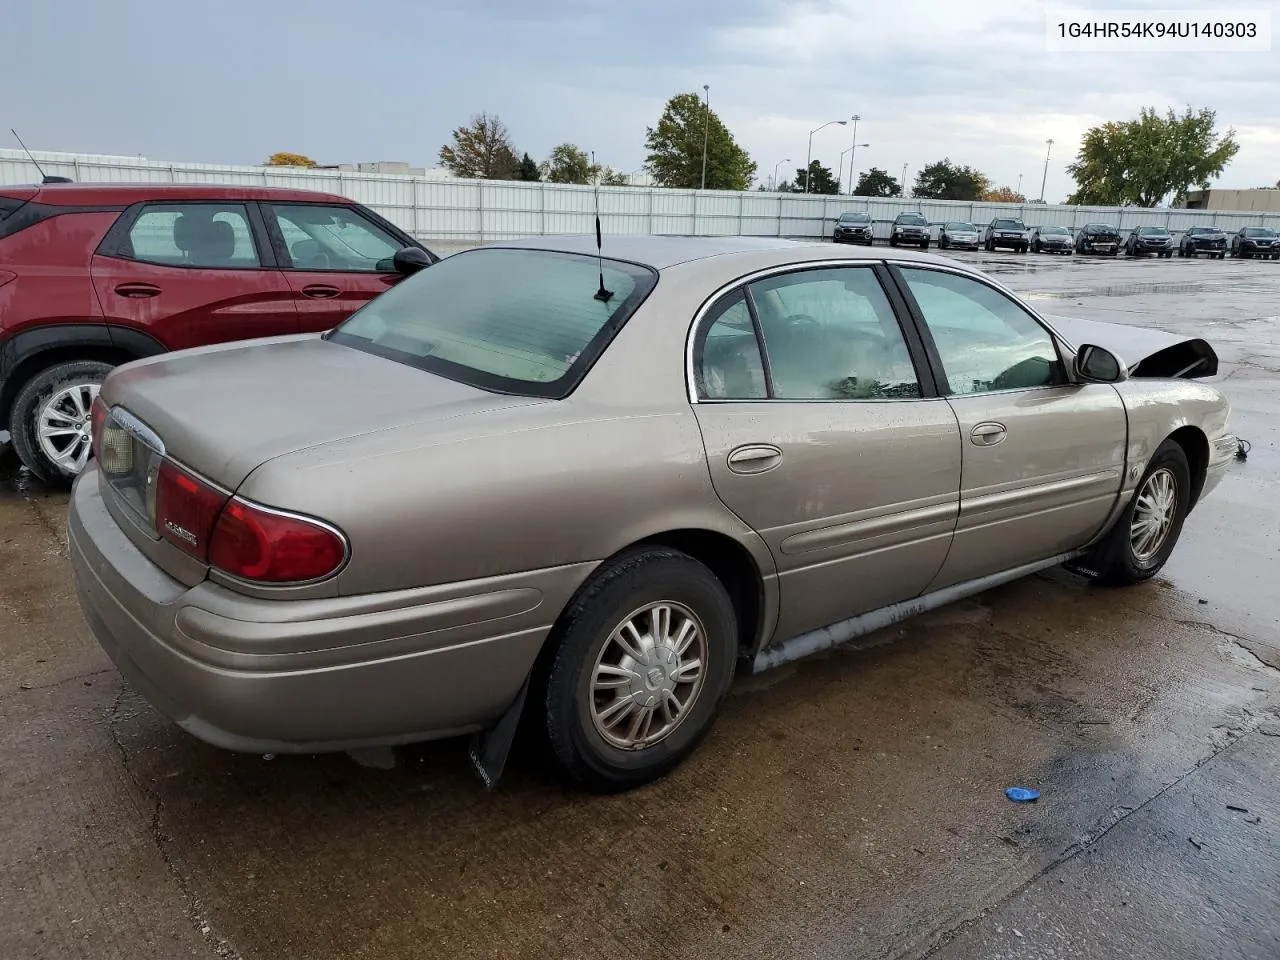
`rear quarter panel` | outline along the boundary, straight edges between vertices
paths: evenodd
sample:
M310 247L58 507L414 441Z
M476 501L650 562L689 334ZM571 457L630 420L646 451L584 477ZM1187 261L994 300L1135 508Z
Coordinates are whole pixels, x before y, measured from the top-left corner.
M0 268L17 274L16 278L0 287L0 335L11 336L25 329L47 323L102 321L102 312L90 278L89 264L94 249L119 214L109 211L60 214L32 225L0 241Z

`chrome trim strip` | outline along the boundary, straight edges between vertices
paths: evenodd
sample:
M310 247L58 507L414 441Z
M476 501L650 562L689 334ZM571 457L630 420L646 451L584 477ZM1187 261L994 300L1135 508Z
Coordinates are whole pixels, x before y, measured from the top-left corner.
M1082 555L1083 551L1076 550L976 579L957 584L905 601L887 606L777 643L759 651L751 662L751 673L758 673L837 646L856 638L922 613L1066 562Z
M165 456L165 446L161 438L139 418L122 406L117 405L108 409L108 420L113 420L154 452L161 456Z

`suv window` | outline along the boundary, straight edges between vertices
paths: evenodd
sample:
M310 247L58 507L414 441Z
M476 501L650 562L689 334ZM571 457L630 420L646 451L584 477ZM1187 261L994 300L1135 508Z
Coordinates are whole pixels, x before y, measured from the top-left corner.
M993 221L992 226L997 229L1016 230L1024 230L1025 226L1022 221L1015 219L997 219Z
M839 216L839 222L846 223L865 223L871 220L870 214L864 213L846 213Z
M900 214L895 219L895 223L909 225L927 225L928 222L926 218L918 214Z
M738 290L718 303L704 318L702 335L695 341L694 366L698 396L709 399L765 399L768 394L760 347L743 292Z
M946 229L951 232L976 232L974 225L966 222L947 222Z
M1038 321L1000 291L973 279L940 271L905 267L901 271L932 335L952 395L959 395L1064 384L1065 374L1053 340Z
M1066 227L1052 225L1039 227L1040 234L1061 235L1070 234Z
M903 335L886 295L870 266L798 271L750 283L751 296L756 307L772 382L772 397L784 400L869 400L920 397L919 383Z
M1168 232L1165 228L1159 227L1143 227L1138 229L1138 234L1144 236L1167 236Z
M206 203L157 203L144 206L129 230L126 254L134 259L163 265L193 268L247 269L260 267L261 263L249 224L244 204Z
M656 284L656 275L647 268L606 258L599 268L595 257L537 250L477 249L447 257L383 293L356 312L327 336L331 341L384 356L483 389L528 396L562 398L576 386L613 335ZM596 298L601 274L612 296L606 303Z
M393 256L404 245L392 235L350 207L309 204L288 205L270 204L296 270L376 272L379 262Z
M1274 231L1266 228L1246 228L1242 231L1246 237L1261 238L1267 238L1275 236Z

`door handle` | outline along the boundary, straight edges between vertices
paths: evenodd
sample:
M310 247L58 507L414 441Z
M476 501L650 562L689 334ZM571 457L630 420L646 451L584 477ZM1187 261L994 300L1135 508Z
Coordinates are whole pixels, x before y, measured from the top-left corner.
M766 444L754 444L736 448L729 454L727 459L730 470L738 474L761 473L770 470L781 462L782 452L779 448Z
M314 284L302 288L302 294L310 298L323 299L330 299L339 296L341 292L339 288L328 285Z
M116 293L126 298L147 298L159 295L162 291L159 287L149 283L139 282L128 282L119 284L114 288Z
M976 425L972 430L970 436L972 442L976 445L995 445L1002 441L1007 435L1007 428L1002 424L994 422L984 422Z

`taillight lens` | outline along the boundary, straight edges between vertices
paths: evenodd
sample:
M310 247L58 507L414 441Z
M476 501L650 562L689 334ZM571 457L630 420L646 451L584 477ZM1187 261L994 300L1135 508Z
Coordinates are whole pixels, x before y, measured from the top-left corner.
M101 439L108 415L108 408L99 394L93 400L90 413L91 427L91 446L94 457L100 459L101 445Z
M161 463L156 479L155 523L158 533L183 551L202 561L208 561L211 537L220 513L229 496L201 481L166 459Z
M212 566L240 579L265 583L292 583L312 581L332 575L343 565L347 554L346 544L341 535L327 525L298 516L262 508L234 497L226 505L216 523L209 551L209 561Z

